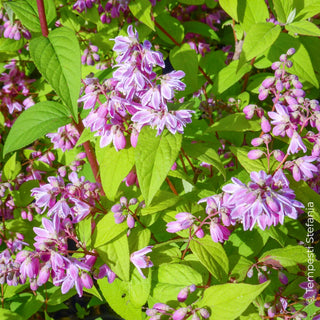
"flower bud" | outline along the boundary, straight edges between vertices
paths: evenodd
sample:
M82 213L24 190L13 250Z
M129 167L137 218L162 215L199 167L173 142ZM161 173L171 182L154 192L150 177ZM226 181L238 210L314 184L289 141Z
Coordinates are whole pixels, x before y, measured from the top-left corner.
M186 315L188 312L188 308L184 307L185 308L181 308L175 311L172 316L172 320L183 320Z
M282 91L284 87L282 81L281 80L277 80L276 83L276 88L278 92L281 92Z
M267 278L263 273L259 272L258 275L258 280L260 284L261 284L267 281Z
M305 95L305 91L301 89L295 89L292 91L295 96L298 97L304 97Z
M260 158L260 157L265 153L261 150L255 149L257 150L252 150L248 152L248 158L252 160L255 160Z
M267 118L263 116L261 118L261 127L263 132L266 133L271 131L271 126Z
M272 64L271 66L272 70L276 70L280 68L281 64L282 63L278 61L273 63Z
M287 285L288 283L288 279L287 277L283 272L279 271L278 273L278 277L280 281L283 285Z
M287 61L286 64L287 67L290 68L294 65L293 64L292 61Z
M205 319L208 319L210 316L210 314L208 310L204 308L200 308L202 309L199 309L199 312L201 316Z
M282 62L285 62L287 59L287 55L285 54L283 54L281 55L279 60Z
M245 107L244 107L243 111L245 114L246 119L251 119L254 115L254 113L256 106L257 105L251 104L249 105L248 105Z
M281 150L274 150L273 154L275 159L279 162L280 162L284 159L285 155Z
M267 89L272 86L275 80L275 78L273 77L271 77L266 79L262 82L262 86Z
M179 302L183 302L187 299L189 292L188 287L184 287L186 288L181 289L179 293L178 294L177 299Z
M127 224L130 229L134 228L135 224L135 221L131 214L128 214L127 219Z
M82 284L85 288L90 289L93 287L93 281L91 277L88 273L84 272L83 272L80 277L81 281Z
M129 206L137 204L138 200L135 198L131 198L129 201Z
M259 100L261 101L265 100L268 96L269 92L267 89L263 89L259 90L260 92L258 96Z
M290 50L289 48L286 54L290 56L294 54L296 52L294 48L290 48Z

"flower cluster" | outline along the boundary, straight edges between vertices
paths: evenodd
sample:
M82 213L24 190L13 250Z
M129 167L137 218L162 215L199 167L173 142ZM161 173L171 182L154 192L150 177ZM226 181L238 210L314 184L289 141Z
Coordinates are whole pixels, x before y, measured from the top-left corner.
M161 134L165 127L173 134L177 132L183 133L185 125L191 122L191 115L194 111L186 110L169 111L167 103L174 99L174 90L185 90L185 84L179 80L185 75L182 71L175 71L159 76L152 70L154 66L165 67L161 53L151 50L151 43L147 41L140 45L137 32L133 31L133 26L128 26L128 37L120 36L116 37L113 50L118 53L116 70L113 74L113 78L107 80L101 85L96 77L86 79L85 95L78 100L84 103L84 109L90 109L90 113L84 121L85 126L88 127L100 137L100 148L112 143L117 151L126 147L126 136L130 135L131 145L136 146L138 135L142 127L148 125L157 129L157 135ZM102 95L104 103L99 100ZM95 107L98 102L98 108Z
M292 47L287 53L280 56L280 61L272 63L272 68L275 72L273 77L268 78L263 81L259 91L259 100L265 100L270 94L272 97L273 104L273 109L266 114L263 109L253 105L248 105L243 109L248 119L252 118L255 112L261 119L261 126L262 130L265 134L258 138L252 139L252 146L259 146L264 143L267 148L267 153L260 150L253 150L247 155L251 159L259 159L263 154L268 158L273 154L276 160L280 162L284 169L290 170L295 181L306 180L310 180L310 185L312 185L312 179L318 174L318 169L320 150L320 106L318 100L311 100L305 97L305 92L302 85L297 76L288 74L285 67L291 68L293 64L287 57L294 54L295 50ZM272 131L273 136L279 136L285 138L289 138L289 143L286 155L280 150L269 151L268 145L272 139L268 133ZM313 145L311 155L307 155L286 161L288 157L295 155L301 151L306 154L308 152L305 140ZM318 132L309 131L304 133L306 128L315 128ZM312 187L316 190L316 185Z
M99 49L97 46L90 44L85 48L83 54L81 58L81 61L83 65L87 64L88 65L94 65L95 63L100 61L100 57L98 53L97 53Z
M4 66L4 69L8 70L8 72L4 72L0 74L0 85L2 88L0 92L0 107L3 112L8 112L12 114L16 112L20 112L24 109L28 108L34 104L32 98L27 96L31 93L30 92L29 84L35 81L34 80L26 78L25 73L19 70L16 59L12 61ZM20 96L25 96L26 98L22 102Z
M76 144L80 136L79 132L78 131L71 123L67 125L59 128L57 132L58 133L51 133L47 134L47 137L51 139L51 141L54 145L54 149L60 149L65 152L67 150L71 150Z
M134 213L131 206L137 205L138 201L135 197L129 200L125 197L121 197L120 199L120 203L113 206L112 206L111 210L114 214L115 221L118 225L126 220L127 224L130 229L134 228L135 224L135 220L134 217L136 214L136 209Z
M5 38L16 40L20 40L22 35L25 39L31 39L31 35L30 31L23 26L20 21L16 20L18 21L11 22L6 12L1 9L0 10L0 37L2 36Z
M40 208L42 208L42 213L48 209L47 215L53 219L57 216L62 219L71 218L72 223L76 223L82 220L91 213L92 208L98 203L100 198L99 193L99 189L97 184L86 181L84 177L78 178L77 172L71 172L68 177L70 181L66 186L62 177L48 177L48 184L45 184L37 188L32 189L31 195L35 197L35 205Z

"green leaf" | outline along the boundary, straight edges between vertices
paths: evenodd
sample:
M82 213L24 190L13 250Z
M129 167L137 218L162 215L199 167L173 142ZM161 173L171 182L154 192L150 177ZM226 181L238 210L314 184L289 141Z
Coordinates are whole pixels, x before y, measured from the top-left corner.
M81 242L83 244L85 244L86 248L90 248L91 243L92 229L92 220L90 215L89 217L87 217L76 224L76 231L78 238Z
M19 0L17 1L12 1L6 3L12 10L17 16L21 22L25 27L31 31L37 32L41 32L41 28L38 11L37 5L36 1L30 0ZM55 3L50 0L45 0L44 3L46 19L49 25L55 18L56 14Z
M236 264L232 270L231 275L231 277L236 279L238 283L239 282L244 281L244 279L247 277L247 273L249 269L253 264L254 262L251 261L242 256L238 257L240 256L236 255L234 260L238 261L236 263ZM232 257L234 256L229 256L230 259L234 258Z
M186 143L183 144L183 148L186 153L192 157L204 162L211 164L214 167L226 178L226 171L222 162L216 150L219 148L216 145L208 143L201 143L201 142L193 144L189 142L188 144L186 140Z
M173 206L180 200L180 198L172 193L173 192L162 191L164 190L159 190L159 191L155 196L152 201L150 205L142 209L141 212L142 215L146 215L158 212L160 212Z
M269 11L267 6L264 0L257 0L253 1L251 0L247 0L245 1L239 1L238 12L238 16L239 22L241 22L245 31L248 32L252 25L253 25L260 22L265 22L269 17Z
M203 238L199 239L195 239L190 242L190 247L192 251L197 257L200 261L217 280L221 282L226 281L229 269L229 263L228 258L222 244L213 242L210 236L207 235Z
M183 96L184 96L195 91L199 89L198 77L196 76L198 72L198 62L197 55L195 50L191 49L190 45L186 43L179 47L175 47L174 49L170 51L169 58L170 56L170 61L175 70L180 70L184 71L185 75L183 81L186 85L186 89L182 92Z
M288 31L293 33L296 34L306 35L310 36L314 36L319 37L320 35L320 29L314 24L308 21L304 20L302 21L297 21L290 24L285 27Z
M95 132L91 132L90 128L85 127L82 133L75 146L76 147L80 146L82 144L87 141L91 141L91 140L95 139Z
M128 239L127 234L122 234L124 235L119 236L106 244L102 246L95 248L104 262L110 267L113 272L115 272L118 277L125 281L129 281L130 277L129 276L130 267L129 252Z
M167 43L171 44L171 45L175 44L166 34L169 34L177 43L181 44L184 38L184 29L180 21L179 20L172 17L167 13L163 12L165 13L162 13L156 17L156 23L160 26L159 28L156 24L156 31L160 38ZM166 33L162 32L162 29L166 31Z
M319 88L319 83L316 76L313 68L312 61L308 52L303 43L297 38L295 38L285 33L281 33L278 38L270 48L267 53L267 56L270 61L278 61L281 54L286 53L289 48L295 48L296 52L290 59L293 63L293 67L286 70L290 73L298 76L302 80L307 81L313 85L317 88Z
M70 111L75 121L78 121L78 105L77 100L79 96L81 76L80 49L78 40L74 32L70 29L65 27L61 27L50 32L47 38L43 36L38 37L30 41L30 52L31 56L34 61L36 66L40 72L62 99Z
M278 21L282 23L286 23L289 16L293 9L293 1L291 0L273 0L274 8L276 12L276 16Z
M129 4L129 8L132 14L140 21L146 25L150 28L155 31L154 25L154 21L152 21L151 16L151 9L152 7L150 1L146 0L131 0Z
M143 127L139 135L137 147L135 149L135 154L137 174L142 194L146 202L146 206L150 204L154 196L162 184L176 159L180 150L182 139L182 135L178 134L173 135L169 131L165 130L161 135L156 137L156 131L148 127Z
M150 293L151 287L151 281L152 277L150 276L145 278L141 277L141 276L137 269L134 269L134 270L132 274L131 280L129 283L129 297L131 302L138 307L142 306L146 303Z
M290 183L290 188L293 189L296 195L296 199L302 202L305 206L305 210L308 215L309 219L311 214L313 218L320 223L320 195L312 189L309 186L305 181L301 181L297 182L290 176L288 176L288 179ZM311 209L313 208L314 210Z
M320 3L314 2L309 5L305 5L302 9L303 10L299 11L297 15L296 16L296 20L308 19L320 13ZM287 0L282 0L285 1Z
M271 47L278 37L281 31L281 27L278 25L275 26L273 23L266 22L264 23L259 23L252 25L247 34L244 40L242 49L240 57L240 60L238 68L244 64L244 62L248 61L260 55L269 48Z
M238 21L238 0L219 0L219 3L223 10L231 17L236 21Z
M104 297L112 309L123 318L127 320L140 320L144 319L143 312L142 314L141 306L137 307L130 299L129 290L129 284L116 278L113 283L109 283L106 277L97 281Z
M242 284L230 283L219 285L215 285L205 290L204 294L203 299L199 301L198 307L210 307L211 311L211 318L216 319L233 320L240 316L260 293L269 285L270 281L264 283L259 285Z
M16 153L14 153L5 164L3 168L4 179L7 180L13 180L19 173L22 167L20 162L16 161Z
M238 68L239 61L232 61L230 64L218 72L218 74L214 76L213 82L214 82L212 91L217 95L220 95L241 79L245 74L251 70L251 65L249 64L245 64L241 66L239 70L237 70Z
M187 21L182 23L186 34L190 32L190 33L194 33L199 34L204 36L215 40L220 41L219 37L207 24L197 21ZM214 51L212 52L216 52L218 51Z
M296 267L297 264L301 264L306 263L308 259L307 248L306 248L302 246L294 246L290 245L284 248L274 249L264 252L264 254L260 257L259 261L264 262L270 262L271 260L275 260L281 264L284 268Z
M24 111L22 113L15 122L12 127L5 142L4 149L4 155L10 152L24 147L47 134L55 131L59 128L71 122L70 114L66 107L56 102L49 101L45 101L36 104Z
M12 320L21 320L25 319L25 318L16 313L11 311L7 309L0 308L0 318L6 320L6 319L9 320L9 319Z
M134 166L134 149L133 147L120 150L116 151L113 145L104 148L97 152L98 160L100 164L101 182L106 195L110 200L114 200L118 190L120 184Z
M16 51L20 49L24 46L26 42L24 38L21 39L17 41L17 40L5 38L0 38L0 50L1 52L6 51Z
M80 31L81 25L79 21L79 17L71 11L66 7L62 7L60 10L60 14L61 16L60 20L62 25L71 29L75 31L76 32Z
M44 302L45 298L41 295L39 294L35 296L33 294L29 293L20 293L18 297L17 297L12 301L10 305L10 309L14 312L24 315L24 319L28 319L40 309Z
M192 284L201 285L203 281L201 273L189 266L182 264L175 263L169 264L164 263L159 266L157 272L153 272L153 280L155 285L153 289L152 296L158 301L165 303L168 301L177 299L177 296L180 290L185 287Z
M228 131L239 132L256 131L260 131L261 129L260 121L258 120L247 120L244 113L236 113L227 116L223 118L209 127L206 131L208 133L219 132Z
M92 238L93 240L93 247L98 247L107 243L111 241L118 236L126 232L128 227L127 226L125 222L124 223L116 224L112 213L108 213L98 222L96 227Z

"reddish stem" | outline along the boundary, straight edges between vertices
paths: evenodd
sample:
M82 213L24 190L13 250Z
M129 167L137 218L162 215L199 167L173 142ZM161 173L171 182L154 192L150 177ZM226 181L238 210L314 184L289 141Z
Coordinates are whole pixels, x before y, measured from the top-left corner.
M39 16L40 23L41 27L42 35L45 37L49 36L48 35L48 28L45 13L44 4L43 0L37 0L37 4Z

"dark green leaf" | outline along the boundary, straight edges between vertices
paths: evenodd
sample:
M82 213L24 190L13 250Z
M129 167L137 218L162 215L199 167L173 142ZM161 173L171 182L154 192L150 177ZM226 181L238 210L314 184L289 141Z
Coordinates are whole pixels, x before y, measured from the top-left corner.
M22 113L15 122L10 131L4 146L4 155L10 152L24 147L47 134L55 131L60 127L65 125L71 122L70 114L66 107L56 102L48 101L44 101L36 104Z
M47 38L43 36L33 39L30 43L30 53L39 71L50 84L64 102L70 111L75 121L78 121L78 105L77 101L79 96L81 75L80 50L78 40L74 32L70 29L65 27L61 27L50 32Z

